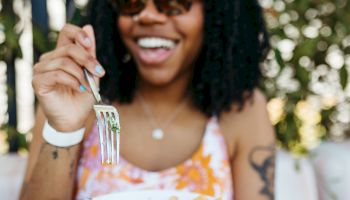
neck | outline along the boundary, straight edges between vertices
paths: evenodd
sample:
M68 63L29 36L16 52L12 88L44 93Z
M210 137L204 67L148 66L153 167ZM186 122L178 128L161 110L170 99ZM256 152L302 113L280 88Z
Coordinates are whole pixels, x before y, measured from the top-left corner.
M190 76L176 79L169 84L158 86L151 85L144 82L140 82L139 88L136 94L135 99L135 103L140 110L144 110L141 112L145 112L145 103L149 114L154 121L161 126L166 125L170 118L172 118L173 113L178 113L174 115L180 114L186 110L191 109L190 99L187 91L190 78Z

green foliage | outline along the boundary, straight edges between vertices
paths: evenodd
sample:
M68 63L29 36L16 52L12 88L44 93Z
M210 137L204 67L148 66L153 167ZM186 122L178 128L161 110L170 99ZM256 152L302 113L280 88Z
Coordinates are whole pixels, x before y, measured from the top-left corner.
M38 27L35 25L33 25L33 46L38 52L42 52L43 53L48 51L54 48L55 46L56 37L50 38ZM53 36L57 36L57 33L53 32L51 32L52 37Z
M26 139L26 135L23 133L18 132L15 127L10 126L6 125L5 125L0 128L0 129L6 132L7 134L7 141L8 143L12 142L17 143L12 145L16 148L16 150L21 149L28 149L28 144Z
M325 139L332 139L341 140L347 137L345 132L349 129L350 115L350 89L349 85L350 59L350 3L346 0L260 0L262 5L266 11L266 18L271 36L272 51L269 56L269 60L263 67L265 78L261 85L265 92L271 100L269 107L275 108L278 103L284 102L279 108L281 112L280 116L271 120L275 125L277 136L281 146L298 153L305 153L309 149L314 147L321 141Z
M20 48L19 42L19 38L21 34L22 30L18 29L17 23L19 22L19 18L14 11L13 6L13 0L2 0L1 3L2 8L0 12L0 32L1 36L0 47L0 60L6 62L8 69L9 73L15 70L9 70L9 67L13 67L14 62L15 58L22 58L22 52ZM24 135L17 133L16 128L8 124L2 125L0 123L0 130L7 132L7 140L10 145L10 151L14 150L11 148L16 148L20 145L25 148L27 147L26 141ZM7 92L8 98L10 102L15 102L14 84L13 86L12 84L7 86Z
M12 0L1 0L2 8L0 12L0 30L1 34L5 37L4 41L1 41L0 46L0 60L4 60L6 61L10 60L14 56L18 57L22 57L21 48L20 50L19 41L19 37L21 33L21 30L16 29L16 24L18 23L19 19L19 18L15 13L12 6Z

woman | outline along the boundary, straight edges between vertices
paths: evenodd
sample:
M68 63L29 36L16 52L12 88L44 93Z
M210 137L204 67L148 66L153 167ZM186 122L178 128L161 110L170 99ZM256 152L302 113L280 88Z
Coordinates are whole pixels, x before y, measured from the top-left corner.
M120 191L153 189L186 191L219 198L244 200L273 199L274 145L274 132L267 115L265 98L256 88L260 76L259 65L268 50L268 42L261 9L256 0L219 1L215 0L134 0L116 1L96 0L91 2L88 26L80 27L66 24L59 36L56 49L43 55L34 68L33 85L40 105L38 109L26 175L20 199L83 199ZM118 109L121 121L121 162L115 167L105 167L100 164L97 131L92 110L93 98L83 74L83 67L91 72L100 83L101 92L108 101ZM44 124L63 136L85 127L84 141L62 146L42 138Z

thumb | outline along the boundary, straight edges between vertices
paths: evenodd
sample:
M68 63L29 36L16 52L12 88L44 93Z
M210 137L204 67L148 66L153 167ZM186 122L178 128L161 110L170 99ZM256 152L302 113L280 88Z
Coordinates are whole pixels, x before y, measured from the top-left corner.
M96 57L96 43L94 33L93 27L90 25L86 25L81 29L83 29L90 39L92 43L91 47L88 50L95 59Z

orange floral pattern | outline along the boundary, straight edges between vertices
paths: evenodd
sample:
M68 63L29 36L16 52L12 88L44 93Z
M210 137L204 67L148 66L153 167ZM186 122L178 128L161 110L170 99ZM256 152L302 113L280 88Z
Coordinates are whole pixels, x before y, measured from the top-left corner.
M198 152L192 158L187 164L181 165L176 168L179 175L177 182L176 189L191 188L192 191L195 192L211 196L215 195L214 186L218 181L214 175L213 169L209 166L211 159L211 155L203 156L203 146L201 146Z
M120 162L117 166L110 167L102 166L100 162L100 153L98 136L96 127L93 127L92 131L84 142L84 149L82 153L82 157L79 163L77 180L78 184L78 189L76 199L84 199L119 191L138 190L179 190L211 196L224 200L233 200L233 189L232 178L228 154L224 138L220 132L219 126L216 118L212 117L208 122L202 143L199 148L190 159L177 166L157 172L150 172L133 165L121 157Z

